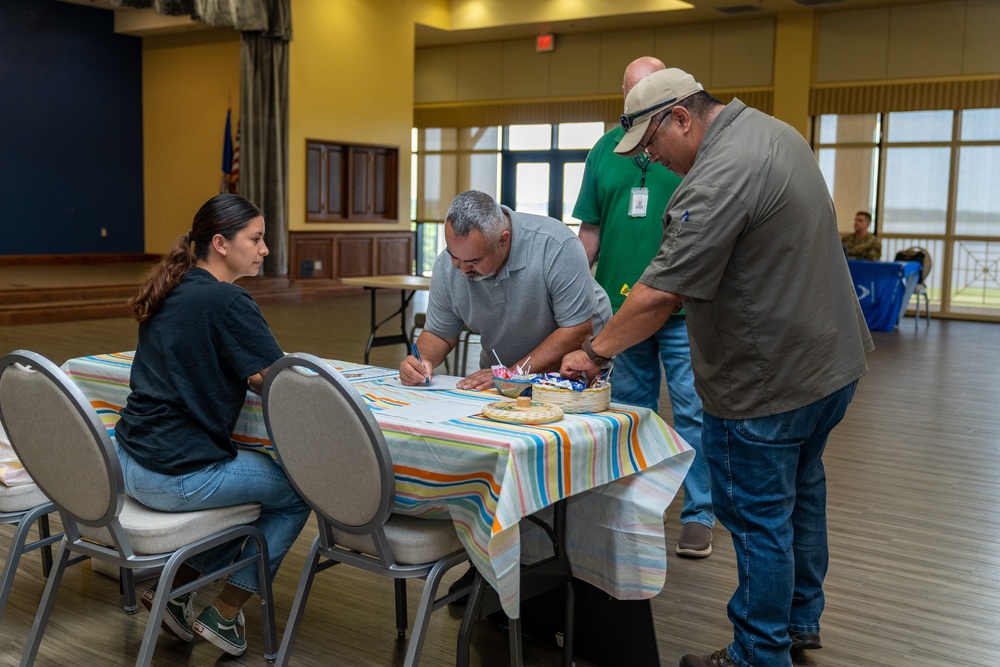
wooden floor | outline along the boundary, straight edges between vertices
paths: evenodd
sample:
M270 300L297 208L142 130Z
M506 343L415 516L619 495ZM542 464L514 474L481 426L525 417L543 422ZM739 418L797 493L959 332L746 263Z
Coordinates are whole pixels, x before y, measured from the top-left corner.
M825 648L800 657L797 664L827 667L1000 665L1000 327L993 324L937 320L916 330L908 317L896 332L874 334L877 349L844 422L833 433L827 451L831 561L822 634ZM380 578L341 566L320 574L299 636L293 665L400 666L405 647L395 641L391 586ZM36 664L42 666L74 664L112 666L133 664L147 615L126 616L118 605L116 583L82 565L67 574ZM715 554L706 560L684 560L671 555L664 590L652 601L662 665L674 665L685 652L707 652L728 644L732 633L724 607L736 584L731 541L723 528L715 528ZM360 360L367 331L368 301L364 296L262 308L281 345L287 351L309 351L325 357ZM73 356L134 348L136 328L128 319L0 327L0 352L21 347L37 350L59 363ZM37 555L31 554L22 563L0 631L0 667L16 665L43 585ZM248 604L249 651L239 660L220 659L220 652L203 641L184 644L160 634L155 665L262 665L259 614ZM453 665L459 614L444 609L433 616L422 665ZM283 628L313 526L309 523L277 576L275 587L279 637ZM508 664L505 636L488 624L479 624L474 639L473 665L498 667ZM529 643L525 665L560 665L561 657L553 650ZM376 349L371 362L395 367L404 353L401 347ZM678 534L678 500L667 513L668 547L672 550ZM5 551L11 530L1 527L0 544ZM415 600L421 584L410 584L411 598Z

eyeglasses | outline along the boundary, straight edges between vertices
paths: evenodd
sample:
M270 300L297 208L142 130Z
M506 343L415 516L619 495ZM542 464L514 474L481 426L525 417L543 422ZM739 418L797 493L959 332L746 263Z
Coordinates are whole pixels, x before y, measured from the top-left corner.
M649 144L652 140L656 133L662 125L664 120L667 119L669 125L670 114L665 114L660 120L655 127L653 131L645 142L639 141L638 146L643 154L645 153Z
M622 128L627 132L632 128L635 120L641 116L648 114L661 108L674 103L676 101L676 97L656 104L646 109L629 114L625 114L621 115L619 121Z

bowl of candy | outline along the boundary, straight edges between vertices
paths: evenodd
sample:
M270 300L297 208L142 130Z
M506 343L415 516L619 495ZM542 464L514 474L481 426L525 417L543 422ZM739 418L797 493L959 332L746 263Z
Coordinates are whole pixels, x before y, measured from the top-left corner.
M549 373L535 377L532 395L535 400L559 406L566 413L594 413L606 410L610 403L611 397L610 393L611 387L610 381L605 378L598 378L594 383L589 385L585 381L564 379L557 373Z

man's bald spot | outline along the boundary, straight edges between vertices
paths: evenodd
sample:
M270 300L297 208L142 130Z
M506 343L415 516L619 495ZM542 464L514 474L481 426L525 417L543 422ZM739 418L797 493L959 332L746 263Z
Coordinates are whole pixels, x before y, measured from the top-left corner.
M627 95L632 88L642 79L652 73L666 68L665 64L660 60L654 57L648 56L643 56L631 62L627 67L624 74L622 90L624 95Z

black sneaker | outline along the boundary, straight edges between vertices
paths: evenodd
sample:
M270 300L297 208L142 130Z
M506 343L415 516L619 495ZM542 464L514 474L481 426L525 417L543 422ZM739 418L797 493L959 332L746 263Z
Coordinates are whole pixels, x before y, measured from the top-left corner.
M728 654L727 649L723 648L709 655L700 656L693 654L688 654L682 657L678 667L736 667L736 663L733 662Z
M789 630L789 634L791 641L791 651L813 650L821 649L822 645L819 633L796 633Z
M449 594L454 593L465 587L472 585L477 571L475 567L471 565L466 572L449 587ZM448 603L450 606L463 607L468 603L468 595L464 595Z

